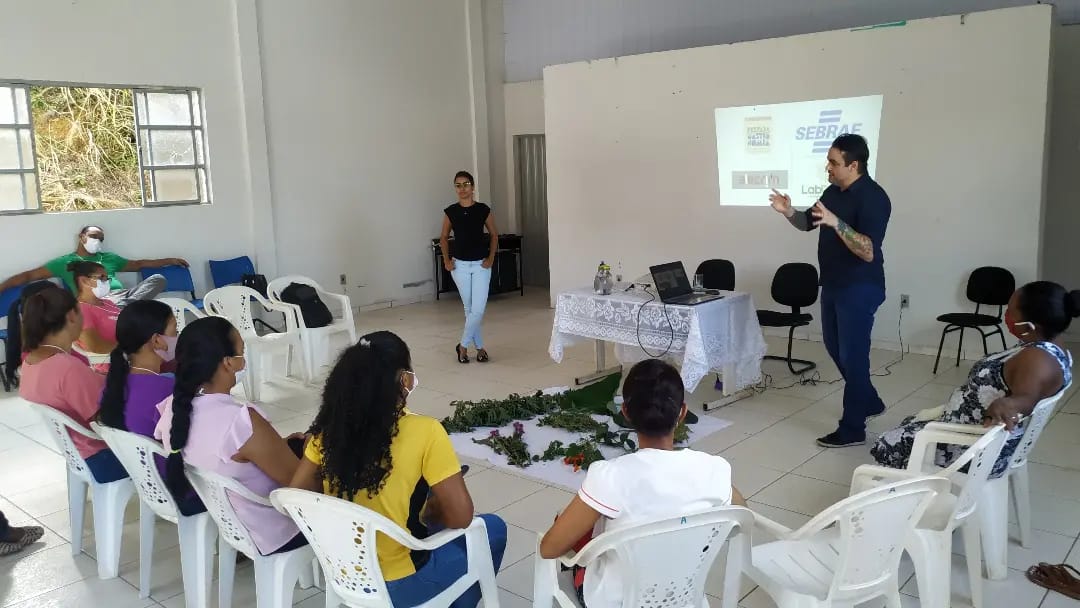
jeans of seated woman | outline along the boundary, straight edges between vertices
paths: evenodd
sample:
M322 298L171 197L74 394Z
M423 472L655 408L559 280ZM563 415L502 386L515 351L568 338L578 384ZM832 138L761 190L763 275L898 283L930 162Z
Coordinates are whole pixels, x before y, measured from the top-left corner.
M429 553L429 560L411 576L387 582L387 588L394 606L402 607L415 606L428 601L446 589L466 572L468 565L466 540L463 536ZM507 540L507 528L505 522L497 516L492 514L479 515L485 522L490 550L495 571L498 572L502 562ZM452 608L476 608L481 598L479 584L475 584L451 604Z
M93 455L85 459L86 464L89 469L92 476L99 483L108 483L128 478L129 474L112 451L108 449L104 449Z

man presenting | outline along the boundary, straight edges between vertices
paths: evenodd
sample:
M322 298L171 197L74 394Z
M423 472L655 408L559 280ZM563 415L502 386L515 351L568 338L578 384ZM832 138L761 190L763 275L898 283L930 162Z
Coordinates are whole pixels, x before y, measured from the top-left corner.
M172 258L137 260L129 260L114 253L103 251L105 234L102 228L92 225L85 227L79 232L75 251L50 260L40 267L17 274L0 283L0 291L34 281L56 277L61 279L72 292L76 291L74 280L67 268L68 264L75 261L84 261L95 262L102 265L110 279L112 291L107 298L122 306L131 301L152 299L164 290L166 283L165 278L160 275L150 276L131 289L125 289L115 276L116 272L136 272L144 268L158 268L171 265L189 266L187 262L180 258Z
M770 198L771 206L797 228L806 232L820 226L818 252L821 283L821 302L823 339L828 352L844 379L843 414L837 430L816 441L823 447L847 447L865 443L865 420L883 413L885 407L870 379L869 350L875 312L885 299L885 287L882 245L891 212L891 202L885 191L867 175L869 152L865 138L853 133L837 137L828 152L826 170L830 184L813 207L806 211L792 209L790 197L774 190Z

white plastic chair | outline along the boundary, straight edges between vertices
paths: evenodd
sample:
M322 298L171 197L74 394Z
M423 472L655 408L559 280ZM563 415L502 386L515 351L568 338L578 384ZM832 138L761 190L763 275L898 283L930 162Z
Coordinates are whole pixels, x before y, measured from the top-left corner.
M299 325L310 365L309 376L314 377L316 371L330 362L330 336L340 333L348 333L351 345L357 342L357 332L350 298L346 295L333 293L325 290L313 279L299 275L288 275L269 282L267 290L268 296L273 302L286 303L281 300L281 292L292 283L308 285L314 288L323 302L328 304L335 303L341 311L341 315L334 318L330 325L319 328L307 328L302 315L298 315Z
M209 291L204 298L204 307L207 313L226 318L237 328L245 343L248 368L243 380L246 396L251 401L258 401L261 387L267 369L265 357L282 351L286 356L286 377L290 370L294 354L298 352L305 380L310 380L310 365L302 342L298 319L299 313L297 306L269 301L253 289L242 286L226 286ZM253 299L268 310L283 313L286 321L286 331L259 336L255 330L251 307Z
M135 492L132 480L127 478L108 483L100 483L95 480L85 461L76 448L69 432L78 433L92 439L101 440L99 436L58 410L46 405L26 401L41 417L67 462L67 485L72 554L77 556L82 551L84 515L88 488L92 492L95 547L99 578L108 579L118 576L121 542L126 505Z
M983 555L988 579L1003 580L1007 577L1008 523L1009 499L1010 489L1020 531L1021 546L1030 547L1031 531L1030 491L1027 460L1043 429L1050 419L1057 404L1070 387L1071 383L1057 393L1037 403L1031 416L1022 422L1023 432L1022 438L1010 458L1008 466L1000 477L988 480L979 499L979 514ZM983 431L982 427L975 425L946 424L939 427L944 430L962 433L979 433Z
M349 501L304 490L284 488L271 493L270 502L280 511L289 515L304 532L321 564L327 583L325 592L327 608L335 608L343 603L351 607L375 608L392 607L376 552L376 531L412 550L434 550L464 535L467 543L468 567L466 573L441 593L415 608L447 607L473 585L479 583L485 607L498 608L498 592L485 522L476 517L467 528L442 530L423 540L417 539L386 517Z
M304 546L287 552L265 556L260 553L246 528L237 515L230 499L246 500L273 508L269 500L255 494L233 479L187 464L186 473L196 492L203 501L219 532L218 558L219 562L219 608L231 607L236 551L240 552L253 561L255 570L256 600L258 608L285 608L293 606L293 591L299 579L301 588L310 588L314 583L314 575L317 568L312 547Z
M851 489L854 494L888 482L931 475L946 477L952 481L955 493L939 494L905 544L915 566L921 605L931 608L948 608L951 598L951 559L954 529L961 528L964 542L971 592L971 603L974 608L982 608L982 571L978 501L1007 437L1003 425L987 429L967 425L970 432L943 431L944 423L932 422L916 434L907 469L897 469L872 465L861 465L853 474ZM971 446L949 466L943 469L933 464L938 444Z
M881 486L845 499L831 506L795 531L755 513L755 524L780 540L752 547L752 563L744 572L765 590L780 608L849 606L884 597L889 608L900 608L898 571L904 543L936 495L950 493L950 481L941 477L922 477Z
M156 516L178 525L185 604L188 608L209 607L212 575L214 539L217 535L216 527L207 512L189 516L182 515L157 468L155 456L165 458L169 455L160 444L144 436L92 422L91 427L101 436L129 473L140 498L140 533L139 594L142 599L149 596Z
M86 357L91 365L95 365L108 364L110 361L110 353L94 353L86 350L76 343L72 343L72 350Z
M623 596L621 605L648 608L702 608L708 606L704 588L710 568L723 547L728 546L722 603L723 608L734 608L738 605L741 574L750 557L750 536L754 521L753 513L745 508L732 506L715 508L691 514L656 520L602 534L593 539L580 551L549 560L540 558L538 537L534 581L534 607L551 608L553 598L562 608L575 608L578 604L557 585L558 565L587 567L604 554L613 559L623 576Z
M156 300L171 306L177 325L177 333L181 332L188 322L186 314L190 314L195 319L203 318L207 315L196 307L190 301L178 298L164 297L160 297Z

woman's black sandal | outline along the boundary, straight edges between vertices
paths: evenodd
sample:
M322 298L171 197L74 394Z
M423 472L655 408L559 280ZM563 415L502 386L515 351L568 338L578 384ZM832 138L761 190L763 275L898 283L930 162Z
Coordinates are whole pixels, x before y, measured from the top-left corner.
M455 346L455 350L458 362L462 364L466 364L470 362L470 360L467 353L467 349L460 344Z
M479 349L476 356L476 360L479 362L484 363L488 362L490 359L486 349Z

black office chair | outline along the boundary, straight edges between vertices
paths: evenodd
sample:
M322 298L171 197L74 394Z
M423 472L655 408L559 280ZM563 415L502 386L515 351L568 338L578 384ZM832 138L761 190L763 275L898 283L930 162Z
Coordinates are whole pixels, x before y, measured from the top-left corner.
M771 287L771 293L773 300L782 305L791 306L791 312L778 312L770 310L757 310L759 325L766 327L789 327L789 334L786 357L765 355L765 359L785 362L792 374L800 375L816 368L816 362L792 358L793 335L796 328L806 326L814 319L811 314L801 312L803 308L813 305L818 300L819 286L818 272L815 266L805 263L787 263L777 269ZM795 364L801 365L796 369Z
M976 303L975 313L960 312L943 314L937 317L938 321L946 323L942 333L936 358L933 373L937 373L942 348L947 335L958 330L960 335L957 351L956 366L959 366L965 329L976 329L983 338L984 354L988 355L987 338L996 334L1000 336L1003 350L1007 347L1002 326L1004 308L1008 303L1015 288L1015 279L1012 273L1004 268L988 266L975 269L970 275L967 284L966 295L969 300ZM981 305L998 306L997 316L980 313Z
M735 268L731 261L724 259L711 259L702 262L697 268L695 274L700 274L703 278L703 287L707 289L716 289L728 291L734 291L735 287Z

